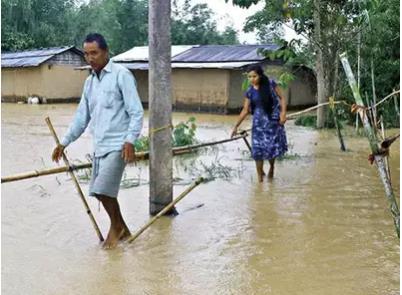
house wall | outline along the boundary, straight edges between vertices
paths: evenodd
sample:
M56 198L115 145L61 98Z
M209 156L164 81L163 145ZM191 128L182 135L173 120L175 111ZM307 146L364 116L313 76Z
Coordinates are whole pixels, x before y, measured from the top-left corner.
M218 112L238 112L241 108L243 104L244 91L242 89L242 84L245 78L244 74L245 70L237 69L228 70L220 69L172 69L172 84L173 104L176 109L183 109ZM293 107L309 105L316 103L316 94L315 79L311 72L299 68L295 73L295 80L290 83L288 88L280 90L285 98L289 107ZM134 74L137 81L137 86L142 102L146 105L148 102L148 71L136 70ZM282 65L275 65L269 64L264 66L266 72L270 79L278 80L280 76L285 70Z
M290 83L290 92L288 96L288 104L291 106L306 106L318 103L317 102L317 98L316 94L317 92L316 87L316 80L314 76L311 72L306 70L301 69L296 71L294 74L296 79Z
M229 90L230 88L229 96L230 98L227 105L227 108L229 112L237 112L242 108L243 104L244 95L244 91L242 88L243 83L246 78L245 74L244 76L244 71L239 69L233 69L235 70L230 70L230 77Z
M172 69L172 100L173 104L176 109L202 110L213 111L224 111L228 102L229 92L230 71L226 70L212 69ZM142 102L147 105L149 101L148 84L148 71L134 70L133 73L137 82L137 89Z
M230 71L218 69L174 69L172 73L173 95L173 103L178 109L188 108L196 110L208 110L223 111L226 107L229 96L229 89Z
M44 64L41 68L43 91L41 96L45 97L49 100L54 102L58 102L67 99L72 99L74 100L80 98L82 93L84 83L89 73L88 71L84 70L75 70L74 66L60 65L48 65Z
M83 85L88 73L87 71L75 71L73 66L67 66L44 64L38 67L22 68L15 68L11 69L7 68L2 69L2 87L1 89L2 101L16 102L17 101L25 101L27 97L32 96L45 97L50 102L54 101L73 100L77 100L81 95Z
M38 96L43 94L43 87L41 71L41 67L31 67L29 68L6 68L2 69L1 82L1 89L2 101L12 101L14 102L24 100L30 96Z
M136 81L138 94L139 94L141 101L147 105L149 100L148 78L148 71L146 70L135 70L131 72L135 75L134 76Z
M295 79L291 82L287 88L280 88L282 94L285 98L289 107L294 107L311 105L316 103L316 81L312 72L302 68L298 68L294 73ZM227 106L228 108L227 112L239 112L243 104L243 96L244 90L242 90L242 84L246 77L242 74L246 71L233 69L230 74L230 98ZM280 65L265 64L263 67L265 72L269 78L278 81L280 76L286 70Z

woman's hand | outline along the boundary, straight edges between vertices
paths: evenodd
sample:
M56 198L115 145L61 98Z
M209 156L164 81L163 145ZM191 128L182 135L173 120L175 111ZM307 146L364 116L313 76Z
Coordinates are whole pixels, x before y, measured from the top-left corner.
M279 123L282 125L284 125L286 122L287 121L286 114L285 112L281 112L280 115L280 119Z
M236 125L233 129L233 130L231 134L231 138L232 138L237 135L238 131L238 127Z

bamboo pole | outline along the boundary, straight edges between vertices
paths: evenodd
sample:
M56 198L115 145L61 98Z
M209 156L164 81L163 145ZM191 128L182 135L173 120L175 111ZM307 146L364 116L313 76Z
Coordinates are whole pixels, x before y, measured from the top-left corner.
M394 91L381 100L377 103L376 102L375 107L379 106L381 104L387 100L388 99L400 93L400 90L396 90L398 91Z
M302 114L310 112L324 106L330 105L330 102L324 102L326 103L321 103L312 107L302 110L298 112L292 113L287 115L286 118L288 120L292 119ZM346 101L342 100L340 101L334 101L334 104L344 104L348 105ZM250 128L248 129L242 130L240 133L244 131L249 132L253 129Z
M388 174L386 168L384 157L384 155L380 154L380 149L378 145L378 141L375 133L372 126L370 124L367 116L364 109L358 107L358 112L360 116L369 141L370 147L380 175L382 181L384 186L389 206L393 219L398 238L400 237L400 214L397 202L395 198L394 194ZM342 53L340 56L343 67L347 77L348 81L353 93L357 105L363 105L363 102L356 84L356 80L355 79L349 63L347 57L346 53Z
M400 112L399 111L397 99L396 95L391 96L393 97L394 104L395 110L398 116L400 116ZM395 92L395 89L392 90Z
M75 171L75 170L91 168L92 167L92 163L84 163L86 164L73 165L69 167L67 166L40 170L36 170L29 172L21 173L8 176L4 177L1 178L1 183L11 182L36 177L48 175L61 173L71 171L69 170Z
M1 179L1 183L5 183L10 182L22 180L30 178L55 174L71 171L90 168L92 167L92 163L82 163L84 164L73 165L54 168L45 169L41 170L36 170L29 172L21 173L3 177ZM173 148L172 151L174 156L190 153L199 148L220 144L245 138L249 134L245 133L235 137L228 139L194 145L191 145ZM136 160L147 160L149 157L149 152L148 151L136 153Z
M81 188L75 175L73 171L69 170L68 170L71 177L74 183L78 193L84 205L86 211L90 219L98 237L101 242L105 240L104 239L98 226L93 215L85 198ZM45 117L47 118L45 120L52 134L57 145L60 145L60 143L57 135L54 129L49 117ZM62 156L65 163L67 167L71 167L68 160L64 152L63 152Z
M380 120L381 132L382 136L382 140L383 142L386 138L385 129L383 120L383 116L381 114ZM388 177L390 181L391 185L392 185L390 169L389 160L388 154L385 159L386 169L387 169Z
M174 150L178 151L187 150L191 150L203 147L215 145L233 141L241 139L248 136L247 132L244 133L239 135L232 138L230 138L222 140L212 142L204 143L199 144L190 146L185 146L173 149Z
M203 182L204 179L200 176L195 182L164 208L156 215L153 217L142 227L134 234L129 237L127 241L129 243L131 243L147 229L158 219L165 214L170 210L180 201L186 196L196 187Z
M250 152L252 152L252 149L250 144L246 138L247 137L243 137L243 139Z
M316 109L330 104L330 102L324 102L326 103L321 103L312 107L302 110L301 111L289 114L286 116L287 120L293 119L298 116L312 111ZM398 91L393 91L393 92L382 99L382 100L375 104L375 107L377 107L388 99L400 93L400 90L396 90ZM349 106L350 106L345 100L341 100L339 101L335 101L334 104L343 104ZM356 120L356 132L358 128L358 122L357 117L359 116L357 113ZM251 131L251 128L247 129L241 131L247 131L247 132ZM368 110L372 110L372 107L368 106ZM362 105L364 105L363 103L362 101Z

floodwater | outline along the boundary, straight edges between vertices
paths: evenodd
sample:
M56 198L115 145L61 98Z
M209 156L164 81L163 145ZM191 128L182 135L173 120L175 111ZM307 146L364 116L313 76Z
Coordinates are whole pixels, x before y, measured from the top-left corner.
M364 137L345 137L348 152L341 153L334 131L317 131L287 122L287 134L290 145L290 156L276 164L275 180L259 184L256 180L254 164L243 141L230 142L201 152L197 155L174 157L175 196L182 192L195 177L206 174L212 180L197 187L177 205L178 216L161 218L130 245L122 244L113 251L102 251L94 230L71 181L66 173L1 184L2 242L2 294L306 294L310 295L335 294L399 294L400 275L399 258L399 241L396 235L383 188L375 167L368 164L368 143ZM44 120L49 115L57 132L62 136L72 117L76 105L28 105L2 104L2 153L1 176L57 166L49 160L54 144ZM133 233L148 221L148 166L143 163L128 168L126 178L136 178L138 186L121 190L119 197L124 217ZM227 138L237 117L217 115L174 113L174 123L187 120L191 116L196 116L198 128L197 137L201 141ZM87 133L68 148L68 158L85 162L85 155L91 152L91 137ZM393 185L399 201L400 150L398 141L392 146L390 162ZM107 215L93 198L88 202L102 231L105 236L109 225ZM87 193L88 183L83 182L82 189ZM148 133L146 121L143 134Z

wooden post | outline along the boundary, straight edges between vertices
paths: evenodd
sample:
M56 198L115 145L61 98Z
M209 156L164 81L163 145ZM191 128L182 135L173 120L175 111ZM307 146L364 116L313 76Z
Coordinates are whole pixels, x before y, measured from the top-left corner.
M149 22L149 121L150 153L150 214L155 215L171 202L173 197L172 178L172 150L171 133L172 109L171 86L171 40L170 25L171 1L149 0L149 14L148 18Z
M388 175L384 158L384 155L381 155L376 134L374 130L375 126L371 126L366 112L364 108L359 107L358 112L363 123L363 126L366 132L366 136L368 137L371 150L379 172L382 181L384 186L389 205L390 210L393 217L395 228L399 239L400 233L400 214L397 202L394 195L390 180ZM344 68L349 84L351 88L357 105L360 106L364 106L356 81L347 58L346 53L340 55L342 64Z

